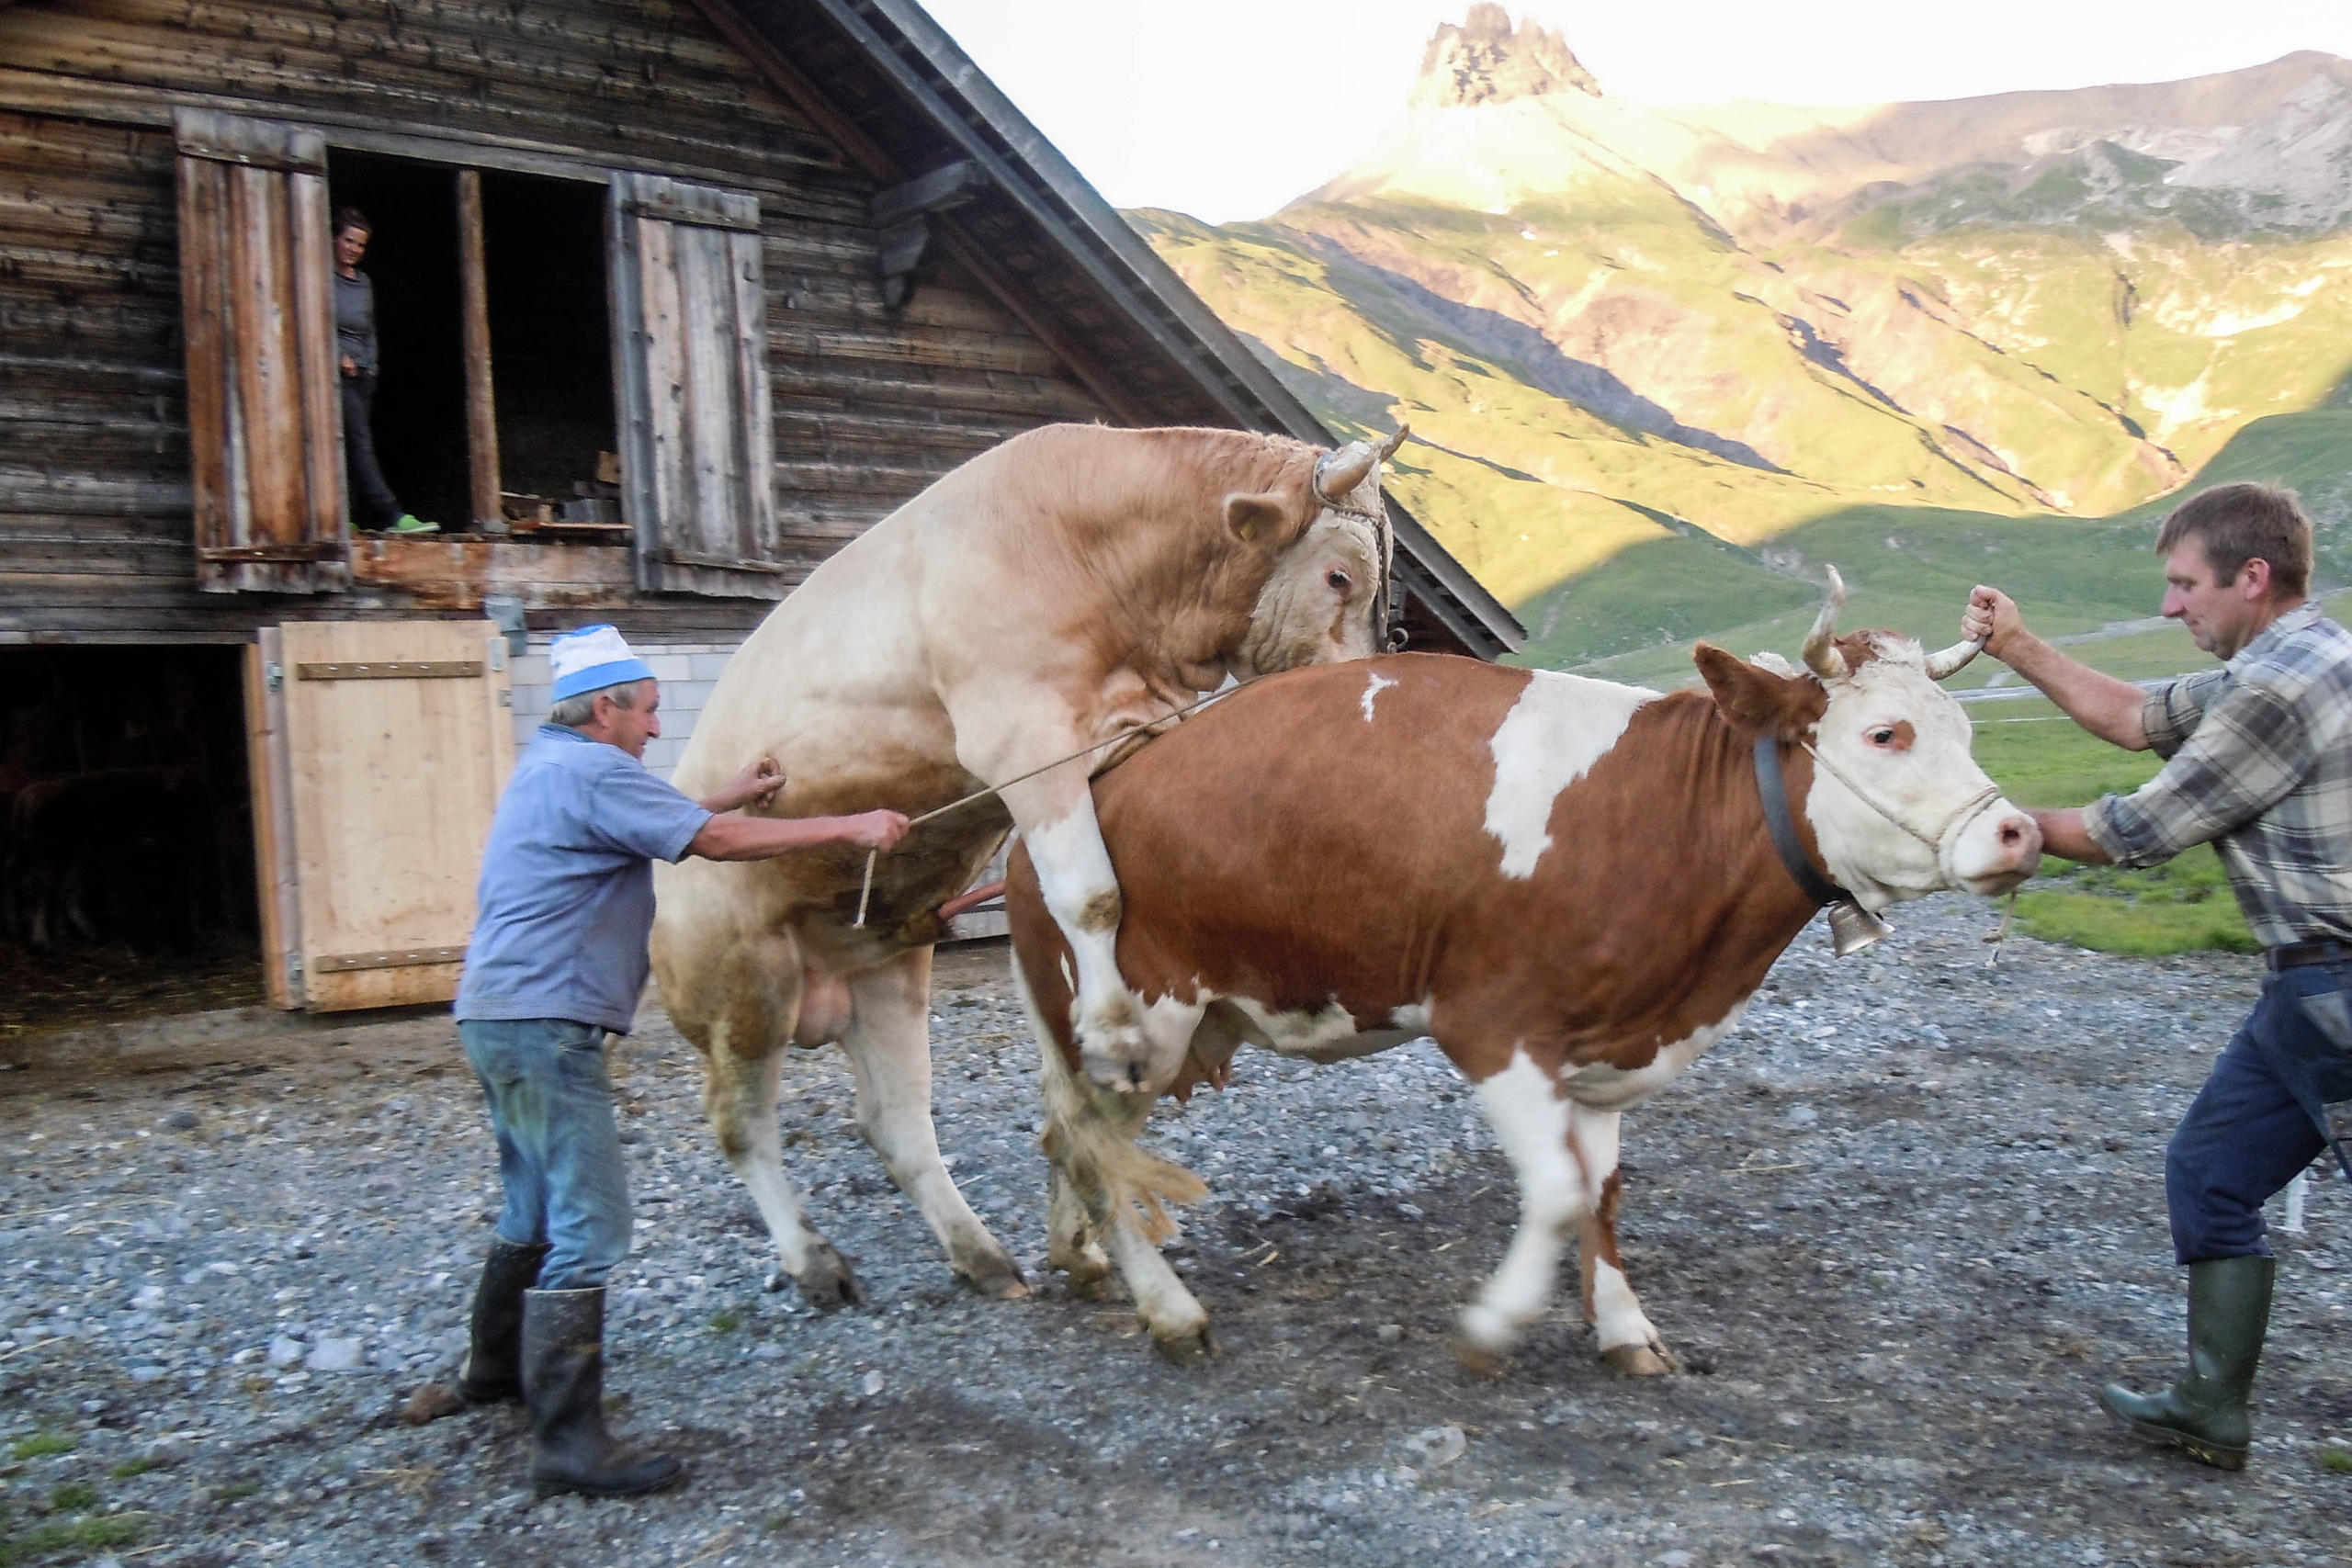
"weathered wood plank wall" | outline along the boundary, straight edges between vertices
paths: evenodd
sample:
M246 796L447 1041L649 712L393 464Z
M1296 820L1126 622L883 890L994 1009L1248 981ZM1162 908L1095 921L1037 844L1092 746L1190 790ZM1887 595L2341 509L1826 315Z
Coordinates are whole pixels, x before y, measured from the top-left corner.
M882 310L865 205L873 187L688 5L607 0L517 0L496 6L412 0L349 8L317 0L96 0L64 6L21 0L0 16L0 638L248 637L255 624L334 612L322 601L196 592L171 107L191 103L322 127L334 144L386 146L401 135L473 142L485 166L557 170L632 169L743 190L759 197L777 518L791 581L933 478L986 446L1042 423L1109 414L980 284L944 263L903 312ZM767 608L756 600L630 597L625 589L607 596L622 624L648 631L742 628ZM414 615L420 600L361 565L345 604L354 614ZM559 575L584 583L614 575L573 563Z

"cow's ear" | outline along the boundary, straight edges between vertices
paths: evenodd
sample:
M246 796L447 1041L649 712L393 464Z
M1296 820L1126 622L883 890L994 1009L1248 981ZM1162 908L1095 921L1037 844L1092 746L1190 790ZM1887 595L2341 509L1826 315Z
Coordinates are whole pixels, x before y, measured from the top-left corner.
M1298 530L1283 497L1276 493L1238 493L1227 496L1225 502L1225 520L1229 530L1242 543L1266 548L1277 548L1288 544Z
M1784 676L1740 659L1726 650L1702 642L1693 649L1693 659L1724 716L1736 728L1750 733L1770 733L1790 740L1801 737L1806 727L1818 719L1826 705L1819 684L1802 677Z

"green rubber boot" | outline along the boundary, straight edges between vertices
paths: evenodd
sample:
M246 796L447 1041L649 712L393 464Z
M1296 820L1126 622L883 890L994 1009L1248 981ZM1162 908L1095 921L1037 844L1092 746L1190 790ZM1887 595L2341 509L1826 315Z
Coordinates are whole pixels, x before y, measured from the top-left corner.
M391 532L401 535L428 535L440 533L440 526L437 523L422 520L413 514L402 513L392 525Z
M2208 1260L2189 1266L2189 1366L2187 1374L2168 1391L2145 1396L2112 1383L2101 1389L2100 1405L2134 1434L2153 1442L2178 1447L2201 1462L2233 1472L2245 1468L2250 1438L2248 1399L2267 1330L2275 1271L2274 1258L2250 1256Z

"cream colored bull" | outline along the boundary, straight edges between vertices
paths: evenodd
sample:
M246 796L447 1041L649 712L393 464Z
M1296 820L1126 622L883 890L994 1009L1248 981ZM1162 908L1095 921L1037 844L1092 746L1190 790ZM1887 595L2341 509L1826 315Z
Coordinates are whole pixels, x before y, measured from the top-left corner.
M719 1145L760 1207L786 1271L820 1307L857 1299L851 1269L809 1221L782 1163L775 1111L780 1054L787 1044L842 1043L855 1073L859 1128L944 1244L956 1272L990 1295L1023 1293L1020 1269L965 1201L942 1163L930 1114L928 979L941 903L967 886L1016 825L1074 961L1079 1043L1085 1069L1108 1087L1134 1087L1146 1066L1139 1010L1114 962L1121 895L1097 827L1087 780L1112 751L1010 783L1091 744L1153 726L1227 681L1374 652L1390 561L1377 468L1404 433L1377 448L1359 441L1329 454L1283 437L1207 429L1122 430L1075 425L1035 430L960 466L824 563L748 639L718 682L674 775L681 790L704 795L763 754L778 760L789 781L767 809L788 817L888 807L916 817L989 784L1003 793L920 827L876 864L865 926L856 925L864 852L829 849L763 863L657 864L653 965L671 1016L705 1058L705 1106Z

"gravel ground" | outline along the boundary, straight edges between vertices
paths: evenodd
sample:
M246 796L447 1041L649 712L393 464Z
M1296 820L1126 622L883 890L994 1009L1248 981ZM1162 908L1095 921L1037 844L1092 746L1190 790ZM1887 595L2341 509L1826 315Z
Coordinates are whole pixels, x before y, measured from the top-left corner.
M507 1408L409 1428L395 1415L410 1390L451 1368L496 1189L487 1127L446 1019L149 1032L125 1052L14 1043L0 1111L0 1562L79 1556L130 1563L865 1564L1557 1563L2281 1564L2351 1561L2352 1380L2340 1367L2352 1202L2323 1185L2285 1255L2252 1470L2234 1478L2133 1446L2089 1400L2103 1377L2168 1378L2179 1356L2181 1292L2162 1225L2162 1144L2259 977L2246 959L2122 960L2013 939L1988 974L1986 907L1941 898L1903 912L1895 940L1839 964L1807 932L1736 1034L1627 1123L1623 1235L1633 1280L1689 1371L1659 1381L1611 1378L1570 1314L1555 1314L1499 1381L1471 1379L1450 1354L1452 1317L1498 1258L1515 1215L1513 1186L1459 1081L1428 1045L1321 1071L1245 1055L1231 1089L1160 1119L1162 1145L1211 1181L1177 1256L1215 1319L1222 1357L1192 1370L1159 1363L1122 1304L1075 1300L1046 1271L1034 1051L1004 982L1001 949L945 958L935 1000L940 1130L960 1179L1039 1287L1020 1303L967 1297L853 1130L848 1074L837 1053L796 1054L785 1070L787 1157L872 1293L866 1308L820 1318L776 1291L756 1215L702 1129L693 1055L655 1011L616 1057L639 1216L636 1253L615 1281L609 1385L624 1428L690 1456L691 1485L639 1503L533 1502L520 1416Z

